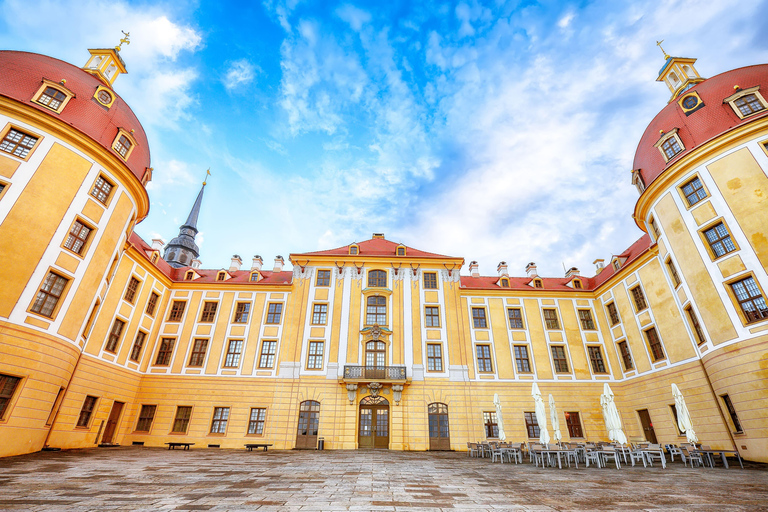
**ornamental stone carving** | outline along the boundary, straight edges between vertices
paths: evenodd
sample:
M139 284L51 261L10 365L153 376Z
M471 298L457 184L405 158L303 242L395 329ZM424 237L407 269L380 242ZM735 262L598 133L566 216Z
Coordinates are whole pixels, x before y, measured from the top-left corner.
M404 388L404 386L399 384L392 385L393 395L396 405L399 405L402 396L402 392Z
M378 396L379 391L380 391L383 386L379 383L377 382L373 382L368 384L368 388L370 392L371 396Z
M358 385L353 383L349 383L351 384L346 384L346 387L350 404L350 405L354 405L355 398L356 396L356 392L358 388Z

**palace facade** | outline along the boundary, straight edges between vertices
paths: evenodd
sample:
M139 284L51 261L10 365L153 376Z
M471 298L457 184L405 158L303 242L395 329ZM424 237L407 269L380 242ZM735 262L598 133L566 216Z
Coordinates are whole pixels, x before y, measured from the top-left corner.
M146 185L152 175L148 141L136 116L112 87L116 78L127 71L117 49L94 50L83 69L40 54L0 51L0 436L2 457L51 448L79 448L113 444L155 446L182 440L203 447L242 448L245 443L271 443L277 448L315 448L322 437L325 449L466 450L466 442L496 437L501 423L508 439L527 440L538 436L531 392L533 382L556 398L563 439L607 440L599 399L604 383L611 383L628 437L668 443L685 441L676 425L672 382L683 390L699 440L714 447L739 450L745 459L768 462L768 214L768 103L762 95L768 86L768 65L749 66L703 80L691 59L668 57L658 78L670 88L672 99L651 122L639 143L631 178L640 195L632 214L643 234L632 246L598 265L591 278L572 268L562 277L541 277L532 262L518 278L501 262L493 275L482 275L474 261L463 276L464 258L431 253L388 240L381 234L337 249L290 255L291 272L279 256L269 268L259 256L246 263L237 255L224 268L202 269L195 238L204 185L176 239L144 241L132 230L149 212ZM494 393L502 399L502 417L496 416Z

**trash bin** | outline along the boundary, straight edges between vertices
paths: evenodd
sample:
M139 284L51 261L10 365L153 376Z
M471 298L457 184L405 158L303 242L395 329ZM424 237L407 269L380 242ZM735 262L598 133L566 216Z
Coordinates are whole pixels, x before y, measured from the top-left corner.
M320 450L324 450L324 439L323 437L319 437L318 439L317 448L315 449Z

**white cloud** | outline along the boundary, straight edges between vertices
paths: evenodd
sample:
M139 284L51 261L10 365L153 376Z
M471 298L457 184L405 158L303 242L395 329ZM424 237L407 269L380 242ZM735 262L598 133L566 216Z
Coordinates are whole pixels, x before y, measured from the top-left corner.
M558 20L557 24L561 29L565 29L568 28L575 17L575 13L573 12L569 12L562 17Z
M359 32L366 23L370 22L371 18L371 14L368 12L360 9L349 4L345 4L336 10L336 14L344 21L349 24L354 31Z
M222 82L226 89L231 92L237 89L251 84L254 80L256 72L255 66L246 59L240 59L229 63L228 68L222 80Z

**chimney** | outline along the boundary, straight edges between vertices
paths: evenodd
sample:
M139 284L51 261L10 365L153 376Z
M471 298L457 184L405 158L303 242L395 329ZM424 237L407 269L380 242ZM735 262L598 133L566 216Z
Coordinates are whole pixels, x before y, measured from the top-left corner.
M375 239L384 239L385 237L384 233L373 233L372 238Z
M283 268L284 264L284 259L282 256L278 255L275 259L275 263L274 265L273 272L281 272Z
M578 268L576 267L572 267L566 271L565 277L568 278L575 276L579 276L580 272Z
M538 276L536 264L534 262L530 262L526 267L525 269L526 273L529 278L533 278Z
M161 238L156 238L152 239L152 244L151 246L153 250L161 251L165 243Z
M508 267L506 262L505 261L501 261L497 266L497 270L499 277L508 277Z
M472 277L478 277L480 276L478 262L476 261L471 261L469 265L469 270L471 274Z
M238 255L236 254L232 256L231 263L229 268L228 271L231 272L239 271L242 265L242 258Z
M592 262L596 265L596 275L600 273L603 270L604 266L604 259L597 259Z
M263 259L260 255L256 255L253 257L251 271L260 271L262 267L263 263Z
M197 259L193 259L191 263L191 267L194 269L199 269L201 266L201 260Z

